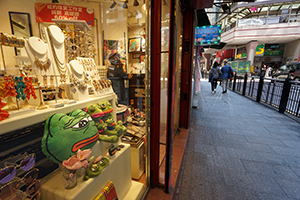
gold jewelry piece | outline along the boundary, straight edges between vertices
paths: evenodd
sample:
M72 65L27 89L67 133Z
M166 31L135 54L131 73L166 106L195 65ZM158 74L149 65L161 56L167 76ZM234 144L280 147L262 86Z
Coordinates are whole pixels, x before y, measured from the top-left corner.
M43 75L43 89L44 89L48 88L47 79L47 75Z
M48 57L48 51L46 48L46 54L45 52L46 58L46 59L47 60L43 61L38 58L37 57L34 52L35 51L31 45L29 41L28 43L30 48L35 59L34 63L35 63L37 67L41 70L45 70L46 71L50 68L51 62L51 61Z
M82 80L80 80L73 74L72 73L70 79L73 84L79 88L77 89L83 90L87 89L87 83L86 79Z

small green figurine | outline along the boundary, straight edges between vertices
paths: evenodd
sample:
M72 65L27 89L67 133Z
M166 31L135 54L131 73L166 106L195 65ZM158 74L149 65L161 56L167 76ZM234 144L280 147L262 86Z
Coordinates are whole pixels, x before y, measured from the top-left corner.
M109 101L105 101L100 103L91 105L86 108L86 112L92 117L98 129L99 135L99 140L102 141L112 143L117 143L119 139L120 136L124 134L127 130L125 126L124 127L122 121L117 121L119 122L115 123L113 113L113 109Z
M90 178L95 177L101 174L102 170L110 164L110 161L105 157L101 157L101 156L99 157L94 161L90 163L89 164L89 165L86 171L86 176L85 174L84 179L85 181L89 179Z

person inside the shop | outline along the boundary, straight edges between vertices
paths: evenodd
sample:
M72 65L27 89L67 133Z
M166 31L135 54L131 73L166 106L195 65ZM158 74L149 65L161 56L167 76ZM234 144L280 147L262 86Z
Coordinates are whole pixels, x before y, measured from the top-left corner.
M129 79L131 79L133 75L132 75L131 71L128 75L126 72L124 72L123 68L124 64L120 61L121 57L120 54L116 52L113 53L108 56L109 63L110 61L111 66L108 67L107 76L110 78L116 77L119 78L120 90L120 96L118 96L119 100L121 101L125 100L125 89L124 80ZM114 80L111 81L114 82Z

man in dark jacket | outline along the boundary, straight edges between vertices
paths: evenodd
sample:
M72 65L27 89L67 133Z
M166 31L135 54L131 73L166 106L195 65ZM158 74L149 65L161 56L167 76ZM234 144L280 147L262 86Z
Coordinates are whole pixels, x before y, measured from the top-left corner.
M227 91L228 77L229 79L229 73L233 73L233 69L231 67L227 65L227 61L226 60L222 63L224 63L224 65L221 69L222 75L221 74L222 84L222 88L223 92L221 93L226 93Z

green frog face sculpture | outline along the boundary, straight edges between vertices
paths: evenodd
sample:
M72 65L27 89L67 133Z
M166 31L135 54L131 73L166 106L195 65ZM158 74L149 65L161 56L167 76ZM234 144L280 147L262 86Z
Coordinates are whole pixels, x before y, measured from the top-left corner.
M99 108L100 109L104 112L104 116L102 118L103 121L106 122L108 118L109 119L113 119L114 118L113 115L113 107L112 107L110 102L108 101L103 101L105 102L101 102L97 104Z
M96 126L97 126L98 130L98 133L101 133L105 131L106 129L105 123L103 122L102 118L104 115L104 113L100 107L96 104L91 104L93 105L88 106L85 111L91 116L94 121Z
M99 137L98 130L92 118L85 112L81 110L77 109L68 115L59 113L58 114L54 114L48 118L45 125L44 134L41 144L43 153L51 160L57 163L62 163L62 161L66 160L76 153L80 149L89 149L95 144Z

